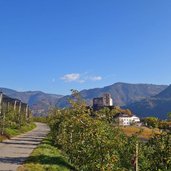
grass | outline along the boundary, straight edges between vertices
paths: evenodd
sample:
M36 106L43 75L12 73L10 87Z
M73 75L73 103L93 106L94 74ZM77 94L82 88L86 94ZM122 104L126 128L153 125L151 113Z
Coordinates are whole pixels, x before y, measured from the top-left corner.
M29 123L31 124L27 124L25 125L20 128L5 128L4 135L0 135L0 141L1 143L4 139L8 139L15 136L19 135L23 133L25 133L29 131L30 131L36 127L37 126L33 123Z
M39 122L44 123L48 123L48 117L32 117L33 122Z
M125 127L121 127L121 128L126 135L128 136L137 135L139 138L147 140L153 136L154 134L158 134L160 133L159 129L152 129L145 127L144 127L129 126Z
M75 169L67 160L67 158L63 155L62 154L60 150L55 147L52 143L52 140L49 135L48 137L44 139L40 145L35 149L24 165L18 168L18 171L52 171L74 171Z

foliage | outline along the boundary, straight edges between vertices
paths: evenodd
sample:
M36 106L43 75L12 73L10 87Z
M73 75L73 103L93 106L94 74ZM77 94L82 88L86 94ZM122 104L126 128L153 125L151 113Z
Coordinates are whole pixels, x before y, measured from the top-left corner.
M14 109L13 105L11 104L7 107L3 105L2 106L0 118L0 134L3 135L4 135L6 131L7 132L8 129L14 129L14 133L17 129L19 130L24 126L32 122L29 121L31 121L30 118L26 118L26 112L25 110L21 110L19 113L19 109Z
M110 124L117 124L118 126L118 122L114 119L116 115L122 113L130 115L132 115L132 112L128 109L121 109L120 107L116 106L116 107L109 109L111 108L105 107L103 108L98 111L94 112L93 111L93 116L95 115L97 117L101 120L102 120Z
M171 132L171 121L160 121L159 124L159 128L164 130L167 131L168 130L169 131L170 130Z
M24 133L30 131L36 127L37 126L33 123L29 123L25 125L20 127L21 128L12 128L8 127L10 128L5 128L4 133L4 134L2 137L0 134L0 142L7 138L12 138L10 137L16 136L22 133Z
M29 123L29 124L24 125L20 128L15 129L11 128L6 128L5 131L5 135L10 138L11 137L18 135L22 133L28 132L29 131L35 128L37 126L33 123Z
M102 109L97 112L96 111L96 116L100 119L105 121L109 123L112 123L114 121L113 118L117 113L117 111L115 110L110 110L110 109L106 107Z
M48 117L47 117L43 116L45 117L41 116L43 117L39 116L40 117L36 116L34 117L32 117L32 121L35 122L48 123Z
M146 126L154 128L157 128L159 124L159 122L158 118L154 117L146 117L148 118L144 118L143 121Z
M150 162L149 163L148 161L149 165L147 169L147 170L160 171L167 171L171 170L171 139L170 135L165 133L166 134L163 134L157 135L150 139L146 146L147 148L146 152L144 149L144 154Z
M169 121L171 121L171 113L170 111L167 115Z
M29 116L30 116L30 112L28 109L26 104L22 106L21 103L17 105L15 105L16 103L13 104L11 101L11 103L6 101L1 101L0 108L0 137L1 141L6 138L9 138L18 134L26 132L35 128L35 124L32 123Z
M154 117L148 117L143 119L142 118L142 122L145 123L143 124L149 127L156 128L158 128L165 131L171 131L171 121L169 120L159 120L158 118Z
M171 151L170 150L171 146L170 135L167 134L163 135L155 135L150 139L148 143L139 140L137 135L141 134L141 131L137 132L137 134L128 138L117 126L113 126L112 121L112 115L110 111L106 108L97 112L95 116L92 117L91 113L84 102L79 95L78 91L73 91L73 100L70 101L72 107L60 110L61 109L55 109L51 110L50 114L49 123L51 130L52 139L54 144L62 150L68 156L69 160L78 170L87 171L91 170L98 171L112 170L115 171L130 171L134 170L135 164L135 155L137 143L139 148L138 150L139 154L139 166L140 170L145 171L151 171L151 169L155 171L163 170L169 170L171 165L170 160ZM154 127L158 127L158 120L154 118L149 118L146 120L148 124ZM160 160L160 153L162 154L162 158ZM160 161L161 165L156 161ZM153 158L154 154L156 157Z
M121 149L124 144L126 137L122 134L120 130L111 126L106 122L102 120L97 117L93 119L90 115L90 113L86 107L85 103L82 103L80 97L75 100L70 101L72 105L72 109L55 110L51 111L51 120L50 124L52 136L54 141L56 145L60 146L63 151L68 155L71 162L80 170L116 170L120 168L118 160L119 154L119 149ZM74 93L75 97L79 94Z

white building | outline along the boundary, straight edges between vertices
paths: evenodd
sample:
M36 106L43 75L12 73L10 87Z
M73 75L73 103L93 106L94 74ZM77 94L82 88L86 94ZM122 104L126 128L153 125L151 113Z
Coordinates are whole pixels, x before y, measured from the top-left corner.
M115 120L120 124L118 125L124 126L128 126L135 123L140 123L140 118L134 115L122 114L122 113L118 115L115 117Z

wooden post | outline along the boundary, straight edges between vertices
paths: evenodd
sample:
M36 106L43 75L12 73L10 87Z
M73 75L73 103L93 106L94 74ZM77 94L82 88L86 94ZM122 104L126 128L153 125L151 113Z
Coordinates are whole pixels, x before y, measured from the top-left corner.
M14 111L16 111L17 101L18 100L15 100L14 105Z
M0 92L0 124L1 122L3 127L3 121L2 110L3 98L3 94L4 93ZM1 131L0 134L3 134L3 128L1 126L0 131ZM2 120L1 121L1 119L2 119Z
M20 100L19 104L18 117L19 125L21 128L21 110L22 104Z
M28 122L28 103L26 106L26 112L25 110L26 114L25 116L27 117L25 117L27 122Z
M2 102L2 107L3 105L2 109L3 107L2 116L2 121L3 119L2 126L2 136L4 134L5 126L6 119L7 107L8 102L4 102L6 101Z
M7 102L7 112L11 111L10 110L10 102Z
M137 141L136 146L136 162L135 171L139 171L138 162L139 149L139 145Z
M2 114L2 107L3 97L3 93L0 92L0 117Z
M31 111L29 107L28 108L28 122L30 122L31 115Z

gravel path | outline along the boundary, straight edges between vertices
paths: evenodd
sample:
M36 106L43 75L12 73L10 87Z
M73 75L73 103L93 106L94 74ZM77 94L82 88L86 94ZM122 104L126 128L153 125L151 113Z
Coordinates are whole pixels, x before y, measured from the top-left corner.
M5 140L4 142L0 143L0 171L16 171L17 168L22 165L22 164L29 156L33 150L33 149L37 147L37 146L47 134L49 131L49 129L46 124L40 123L36 123L37 127L33 130L29 132L13 138L9 140Z

